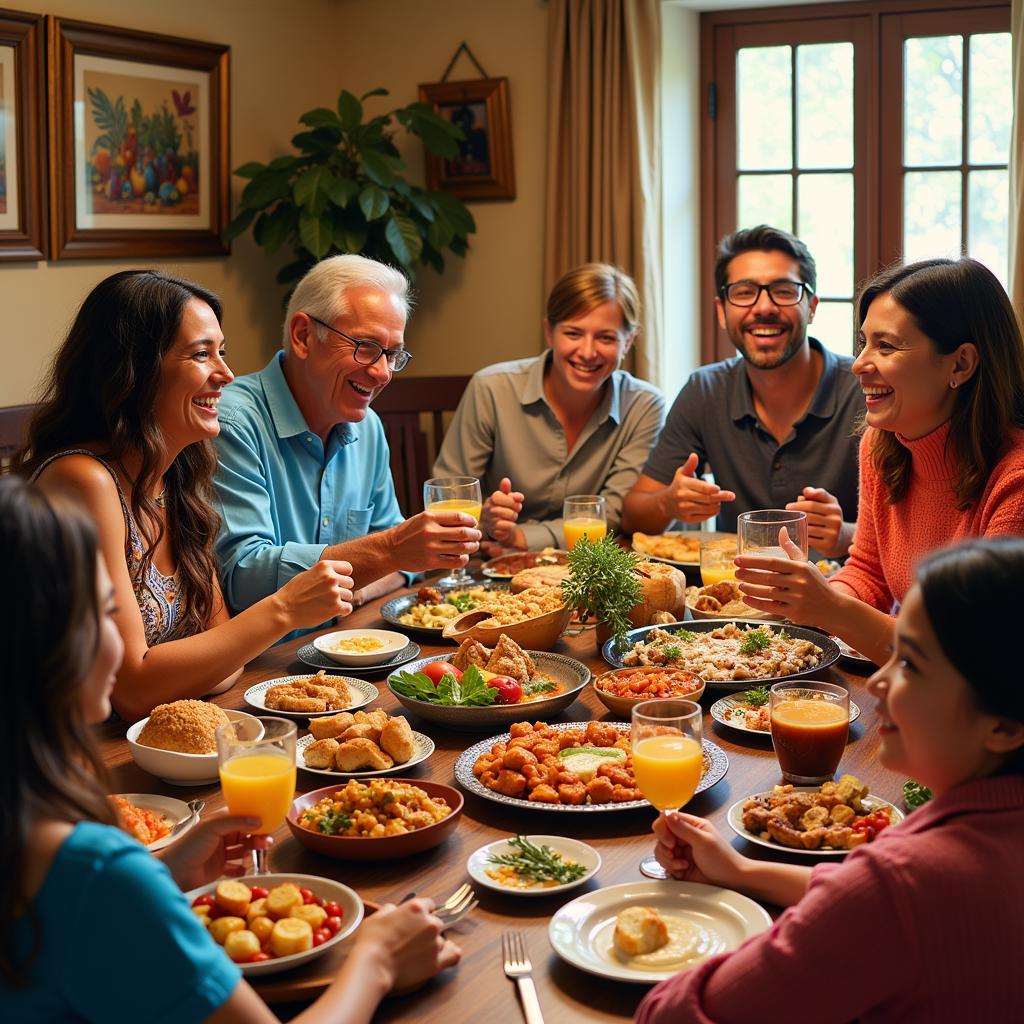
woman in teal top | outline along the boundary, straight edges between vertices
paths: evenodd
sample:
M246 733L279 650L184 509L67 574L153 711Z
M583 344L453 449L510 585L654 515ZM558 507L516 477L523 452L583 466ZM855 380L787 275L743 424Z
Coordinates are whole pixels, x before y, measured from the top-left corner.
M205 821L163 852L162 862L117 828L102 766L89 727L110 715L110 696L124 648L114 617L113 591L92 524L76 507L46 498L35 486L11 477L0 479L0 559L13 583L0 589L0 676L5 711L0 718L0 743L6 762L0 784L0 1021L174 1022L272 1022L276 1020L192 912L181 891L242 870L235 861L249 852L241 833L258 828L258 819L222 816ZM388 906L363 923L347 963L323 996L300 1016L308 1024L331 1021L367 1022L390 987L410 988L458 961L459 949L443 939L430 900L415 900L398 907Z

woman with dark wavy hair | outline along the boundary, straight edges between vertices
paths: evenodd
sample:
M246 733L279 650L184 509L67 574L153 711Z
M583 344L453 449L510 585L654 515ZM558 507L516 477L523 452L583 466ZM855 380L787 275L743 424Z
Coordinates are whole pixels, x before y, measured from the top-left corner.
M0 1019L8 1021L87 1021L122 1024L148 1019L194 1024L268 1024L276 1020L196 917L180 891L202 886L222 875L240 875L252 851L243 833L259 828L259 819L221 815L206 818L156 857L117 827L106 776L89 728L109 715L111 690L124 647L120 636L114 588L98 551L96 526L76 506L59 498L48 500L37 486L9 476L0 480L0 561L17 584L0 587L0 685L5 713L0 717L0 748L5 752L0 791ZM459 961L459 948L444 940L430 899L385 907L361 926L351 954L327 991L296 1021L368 1024L379 1001L392 985L406 990Z
M866 428L860 446L860 489L857 527L848 562L828 583L783 535L782 545L791 559L742 556L737 561L742 588L750 605L829 631L880 664L888 655L892 612L905 598L916 562L931 550L970 537L1024 534L1024 343L1010 300L992 272L972 258L928 260L889 269L870 282L859 299L859 353L852 369L859 379L866 401Z
M41 408L30 424L28 444L14 464L49 493L68 490L77 495L94 518L117 597L117 622L127 650L113 697L114 708L129 721L145 716L157 703L224 690L234 682L245 662L293 629L313 626L350 611L351 565L325 560L286 583L280 590L231 620L219 587L213 545L219 520L209 501L215 457L210 440L218 433L217 402L233 375L224 361L220 299L200 286L151 270L118 272L99 283L86 298L50 370Z

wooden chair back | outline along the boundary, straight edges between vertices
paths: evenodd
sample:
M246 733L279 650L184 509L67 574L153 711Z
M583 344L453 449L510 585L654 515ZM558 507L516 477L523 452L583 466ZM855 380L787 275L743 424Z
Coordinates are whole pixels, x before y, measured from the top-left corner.
M0 408L0 468L6 467L17 450L23 447L27 439L29 421L36 410L38 406L31 404Z
M411 378L395 377L375 401L373 407L382 420L390 449L391 470L400 507L404 515L411 516L422 510L422 483L429 479L447 427L445 415L455 410L470 380L470 376L438 376Z

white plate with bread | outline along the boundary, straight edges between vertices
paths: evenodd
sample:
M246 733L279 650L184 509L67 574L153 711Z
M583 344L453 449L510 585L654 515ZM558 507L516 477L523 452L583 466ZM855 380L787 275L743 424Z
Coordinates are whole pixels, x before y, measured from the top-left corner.
M310 735L300 738L296 744L296 765L303 770L333 778L344 777L360 778L382 776L404 771L426 760L435 750L435 743L425 734L412 730L404 715L391 716L380 708L372 711L343 712L329 717L310 719Z
M738 948L743 942L771 926L771 918L764 909L748 897L720 887L689 882L646 880L593 890L564 905L551 920L548 935L555 952L567 962L591 974L622 981L654 984L711 956Z

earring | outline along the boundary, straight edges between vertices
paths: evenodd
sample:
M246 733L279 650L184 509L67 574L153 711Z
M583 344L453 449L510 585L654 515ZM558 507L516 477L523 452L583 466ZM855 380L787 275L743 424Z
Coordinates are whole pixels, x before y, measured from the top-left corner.
M956 389L958 385L956 380L952 380L949 385L951 389Z

